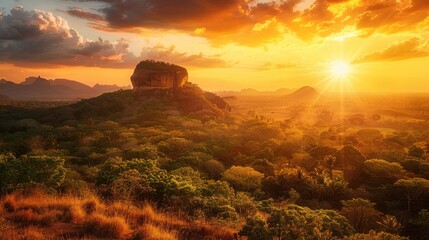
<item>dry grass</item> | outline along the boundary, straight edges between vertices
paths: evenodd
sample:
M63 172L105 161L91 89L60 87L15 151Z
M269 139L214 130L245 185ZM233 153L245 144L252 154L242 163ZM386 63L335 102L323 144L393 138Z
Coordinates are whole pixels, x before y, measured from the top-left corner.
M119 217L107 217L103 215L98 214L94 214L89 216L85 219L83 223L84 235L93 235L98 237L109 238L113 238L118 239L130 232L129 227L126 223L124 219Z
M28 227L28 228L24 230L24 233L21 239L24 240L46 240L50 238L44 235L41 231L41 230L34 227Z
M181 228L186 226L188 224L184 221L180 220L173 216L171 216L167 214L162 214L156 211L155 211L153 207L149 205L145 205L143 208L133 214L133 217L139 225L145 224L150 223L148 224L153 224L165 226L168 226L176 228Z
M18 224L25 226L32 225L45 226L50 226L59 219L58 218L58 217L61 213L57 211L52 211L41 214L34 212L31 210L21 210L23 211L18 211L12 214L9 218L12 221Z
M168 231L165 230L159 227L150 224L146 224L140 227L133 233L132 240L177 240L178 238L176 237L174 232Z
M184 239L188 240L211 239L235 239L232 231L227 229L194 223L156 209L148 203L141 208L118 202L107 204L102 202L95 196L89 196L82 198L67 196L56 196L38 193L29 195L11 194L4 197L0 202L0 213L7 230L0 233L0 240L6 239L10 240L27 239L35 240L40 239L124 239L175 240ZM53 236L45 236L48 232Z

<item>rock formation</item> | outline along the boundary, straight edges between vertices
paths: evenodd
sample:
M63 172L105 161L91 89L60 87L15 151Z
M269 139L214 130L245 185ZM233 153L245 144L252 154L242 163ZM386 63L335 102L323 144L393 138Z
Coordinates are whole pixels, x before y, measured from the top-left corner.
M188 82L188 73L185 68L172 64L150 60L146 60L140 62L136 67L132 76L131 79L135 95L139 99L163 99L175 104L178 106L181 111L187 114L192 114L200 116L212 116L217 117L224 116L225 113L231 110L228 104L220 97L212 93L204 91L196 85Z
M183 87L188 80L188 73L186 69L182 67L176 65L150 60L141 61L136 67L132 76L131 75L131 80L133 87L136 92L139 92L147 90L160 89L177 89Z

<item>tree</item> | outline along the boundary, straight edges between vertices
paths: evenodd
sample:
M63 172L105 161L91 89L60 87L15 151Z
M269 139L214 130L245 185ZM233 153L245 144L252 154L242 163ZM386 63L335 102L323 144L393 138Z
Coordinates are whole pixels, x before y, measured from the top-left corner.
M267 222L263 218L263 217L259 215L260 214L256 215L252 218L247 218L246 223L241 230L240 229L239 235L243 236L247 236L248 240L272 240L273 238L269 230Z
M338 150L332 147L328 146L316 146L308 151L311 157L318 161L323 161L324 158L329 155L331 156L335 156L337 154Z
M425 154L423 149L417 146L413 145L409 148L408 153L408 155L414 157L421 159L424 159L424 156Z
M367 160L364 162L365 168L365 172L370 176L372 181L377 181L377 184L390 183L392 183L399 178L400 178L404 171L401 165L400 164L395 162L391 163L381 159L370 159L372 160Z
M351 224L358 232L363 233L369 232L376 224L381 217L382 213L378 211L374 208L375 204L369 201L364 199L358 198L359 199L354 199L340 202L344 205L341 210L341 214L347 218Z
M11 155L7 156L2 155L0 158L0 181L3 187L9 186L13 187L19 184L35 183L39 183L49 188L55 188L60 186L64 180L66 171L64 167L64 159L59 157L47 156L22 155L21 157L17 158Z
M247 191L253 191L261 188L262 184L261 184L264 174L257 171L250 167L232 166L230 169L226 170L223 174L222 180L226 181L238 190Z
M207 160L203 165L205 170L209 176L211 178L216 179L220 179L222 175L222 174L225 170L225 169L224 165L220 162L216 160Z
M347 145L342 148L336 155L336 162L335 167L343 171L346 178L349 182L351 186L357 186L365 179L362 179L363 169L365 158L359 150L355 147L351 145Z
M398 234L402 228L402 226L395 216L389 215L384 215L381 220L377 222L377 223L382 231L387 232L387 233Z
M291 161L293 157L293 155L299 151L300 150L300 146L296 143L288 142L284 142L278 147L277 154L279 155L286 158L288 162L288 166L291 167Z
M419 213L417 219L412 221L413 224L417 226L420 230L420 239L428 240L429 238L429 211L425 209L422 209Z
M249 219L240 232L240 235L248 236L249 240L255 239L272 239L279 240L298 239L302 240L309 239L322 240L341 238L355 233L354 229L353 229L344 217L334 211L326 210L312 210L308 208L298 206L293 204L290 204L282 208L271 208L269 211L269 216L266 220L258 215Z
M384 232L380 232L370 231L369 233L365 234L356 234L346 238L343 239L346 240L368 240L366 239L375 240L409 240L409 238L397 235Z
M419 199L419 198L425 194L426 194L429 189L429 180L421 178L413 178L411 179L401 179L396 182L395 182L394 186L405 192L407 200L407 207L409 215L411 215L411 205L412 201Z
M143 178L142 178L140 173L136 169L132 169L121 173L113 182L111 189L114 196L118 199L125 201L127 205L126 221L128 218L129 209L132 204L138 195L139 195L153 191L148 182Z

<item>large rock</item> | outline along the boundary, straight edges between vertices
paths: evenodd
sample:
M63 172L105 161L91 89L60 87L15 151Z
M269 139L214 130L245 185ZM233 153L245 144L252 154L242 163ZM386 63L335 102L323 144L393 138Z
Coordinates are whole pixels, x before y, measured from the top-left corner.
M161 89L177 89L183 87L188 80L188 73L186 69L182 67L176 65L150 60L141 61L136 67L132 76L131 75L131 80L134 90L138 92L146 90Z

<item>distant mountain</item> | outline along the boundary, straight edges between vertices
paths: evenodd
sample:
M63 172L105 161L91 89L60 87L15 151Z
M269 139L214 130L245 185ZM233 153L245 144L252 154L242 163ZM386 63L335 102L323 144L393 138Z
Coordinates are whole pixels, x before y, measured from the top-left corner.
M241 96L283 96L283 95L291 93L292 90L290 89L283 88L273 91L260 91L250 88L246 88L248 89L243 89L240 91L222 91L215 93L222 97Z
M1 95L0 93L0 104L3 103L8 103L13 101L11 98L5 95Z
M305 86L291 93L284 96L284 98L294 100L310 100L316 98L320 96L320 93L315 89L309 86Z
M24 82L18 84L4 79L0 80L0 94L6 95L16 100L71 100L94 97L102 94L108 92L116 91L120 89L129 89L129 87L121 87L114 85L102 85L96 84L94 88L74 80L62 79L49 80L39 77L27 77Z

